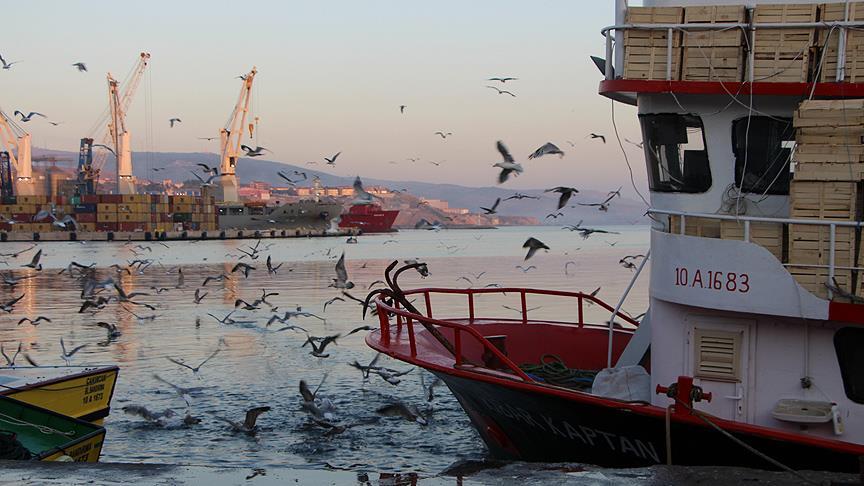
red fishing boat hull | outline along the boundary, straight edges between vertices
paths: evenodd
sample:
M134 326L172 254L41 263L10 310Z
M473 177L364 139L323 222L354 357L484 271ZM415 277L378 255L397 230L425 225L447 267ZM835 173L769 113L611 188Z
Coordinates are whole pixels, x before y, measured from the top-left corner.
M379 205L354 205L346 212L341 215L341 219L339 225L340 228L355 228L359 229L364 233L380 233L393 231L392 226L399 213L399 210L383 210Z
M376 300L380 329L369 333L365 342L377 351L435 373L450 388L493 456L504 459L549 462L583 462L608 467L642 467L656 464L732 466L772 469L779 468L769 458L795 469L853 473L859 471L859 457L864 456L864 446L827 438L727 420L699 412L700 404L689 402L689 390L667 401L675 406L670 409L639 401L625 401L599 396L577 389L553 385L522 370L516 363L536 363L539 356L558 355L571 370L600 370L606 366L610 332L608 327L584 322L582 309L589 303L613 311L611 307L590 294L513 288L488 289L421 289L407 292L426 308L421 315ZM576 320L572 322L530 320L526 300L540 295L575 299ZM475 302L476 295L491 293L521 294L521 319L476 316ZM464 318L433 319L434 295L462 295L467 298L467 311ZM614 329L611 350L614 363L632 336L632 330ZM618 322L639 326L631 317L617 313ZM686 381L692 378L680 377L676 389L684 390ZM666 433L667 420L670 428L669 440Z

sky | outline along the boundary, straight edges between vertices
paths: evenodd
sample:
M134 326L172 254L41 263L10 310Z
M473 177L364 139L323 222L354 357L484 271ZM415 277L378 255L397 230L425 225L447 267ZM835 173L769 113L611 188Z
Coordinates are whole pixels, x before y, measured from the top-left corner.
M33 146L77 152L80 137L95 135L93 127L107 106L106 71L123 80L142 50L151 53L151 62L127 116L135 151L218 152L218 144L196 139L215 136L228 119L242 84L236 76L258 67L253 96L254 113L260 121L254 142L271 150L268 159L328 170L339 175L487 186L496 184L497 140L503 140L526 172L504 185L516 189L568 186L604 190L622 185L630 195L628 172L611 124L611 101L596 94L601 75L588 58L606 52L600 29L614 22L613 1L422 1L293 1L149 1L143 4L53 1L18 2L7 14L0 53L8 61L21 61L8 70L0 70L0 106L6 113L37 111L62 124L56 127L38 119L23 125L33 135ZM640 139L634 108L616 104L616 119L622 138ZM526 155L550 140L567 153L563 160L555 156L528 161ZM645 185L645 170L640 151L627 145L640 191ZM495 75L520 78L501 87L518 95L514 98L485 87ZM325 167L323 158L342 151L335 168ZM81 74L70 64L85 61L90 71ZM586 137L591 132L605 134L608 144ZM179 117L183 122L169 129L168 118ZM434 134L438 130L454 134L445 140Z

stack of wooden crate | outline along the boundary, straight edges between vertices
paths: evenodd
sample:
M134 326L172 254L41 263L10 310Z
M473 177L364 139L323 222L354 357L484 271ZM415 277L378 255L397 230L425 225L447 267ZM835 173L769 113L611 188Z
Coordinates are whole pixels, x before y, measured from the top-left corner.
M801 29L757 29L754 34L753 59L753 76L755 82L807 82L810 62L811 49L814 43L815 29L811 28ZM807 23L816 21L818 8L817 4L773 4L773 5L756 5L753 15L755 23Z
M743 80L743 29L730 26L728 29L708 30L692 30L683 34L683 57L682 80L693 81L712 81L735 82ZM693 6L684 8L684 24L730 24L743 23L745 19L745 6Z
M860 221L864 215L862 196L864 154L864 100L811 100L802 102L794 117L796 136L795 174L790 189L790 216L794 219L814 219L840 221ZM830 265L830 227L792 224L789 229L789 255L790 271L803 287L820 296L827 298L828 268L794 266L797 265ZM843 268L835 269L834 278L841 289L862 295L859 272L848 269L861 265L858 248L861 244L860 232L851 227L836 227L834 241L834 266Z
M681 52L681 31L673 31L672 38L671 71L667 70L669 46L668 30L627 30L624 34L624 71L623 76L628 79L663 80L667 79L667 72L671 73L670 80L680 80ZM683 17L683 8L677 7L631 7L627 9L626 20L627 24L681 24Z
M864 32L859 29L847 29L845 44L845 72L844 81L855 83L864 82ZM818 79L822 82L836 82L838 55L838 47L840 40L840 29L829 29L820 29L819 36L819 45L822 49L824 59L817 57L815 69L819 69L818 64L821 63L821 68ZM849 11L847 20L847 3L829 3L821 6L820 20L827 23L842 21L864 21L864 2L848 2Z

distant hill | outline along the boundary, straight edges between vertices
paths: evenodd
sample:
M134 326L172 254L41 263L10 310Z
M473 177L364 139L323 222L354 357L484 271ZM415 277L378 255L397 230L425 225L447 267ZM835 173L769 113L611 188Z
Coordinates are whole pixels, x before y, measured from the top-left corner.
M583 190L572 198L565 211L565 216L554 219L545 217L555 211L559 194L547 193L540 189L518 191L524 194L541 197L539 200L527 199L503 201L506 197L513 195L516 191L499 187L469 187L452 184L363 178L365 186L381 185L394 190L406 189L409 193L425 198L445 200L453 208L465 208L478 213L480 206L490 207L498 196L503 200L497 211L502 215L534 217L546 224L574 224L583 219L586 225L609 224L629 224L635 221L648 222L642 215L645 210L644 203L627 198L617 198L611 203L609 211L604 213L592 207L568 207L578 202L587 203L599 202L606 198L606 192ZM182 181L193 178L189 171L198 168L195 164L202 163L212 166L218 164L218 155L213 153L135 152L135 177L156 180L167 179ZM241 182L262 181L279 186L283 180L275 174L280 170L290 174L295 170L307 173L308 181L297 185L309 185L314 177L318 176L324 186L344 186L353 184L353 178L334 175L317 170L314 166L301 166L261 159L243 159L238 165L237 174ZM62 166L74 167L77 163L77 153L33 148L34 155L52 155L71 159L69 163L57 163ZM151 171L153 167L163 169L157 172Z

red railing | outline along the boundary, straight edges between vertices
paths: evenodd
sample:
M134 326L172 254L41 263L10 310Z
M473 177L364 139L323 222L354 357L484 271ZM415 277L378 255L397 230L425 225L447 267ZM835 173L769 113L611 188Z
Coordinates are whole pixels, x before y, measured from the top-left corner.
M611 312L616 311L613 307L592 295L579 292L515 288L453 289L449 288L423 288L405 292L406 296L422 294L424 299L426 316L403 309L397 302L392 306L385 303L379 298L375 300L378 311L382 346L389 347L391 343L391 334L390 315L395 316L397 334L402 331L403 326L407 328L410 357L417 360L417 346L414 326L416 321L424 325L453 329L452 352L456 367L463 366L465 360L463 356L463 333L475 339L482 347L484 351L490 353L509 369L514 374L525 381L534 381L501 351L472 326L433 318L431 294L466 294L468 309L468 322L473 323L476 319L474 294L497 294L516 293L520 294L521 312L521 319L493 318L498 322L517 322L528 324L527 294L573 298L577 299L577 322L542 320L546 323L582 327L586 324L584 320L583 303L587 300ZM618 311L614 316L637 328L640 322Z

